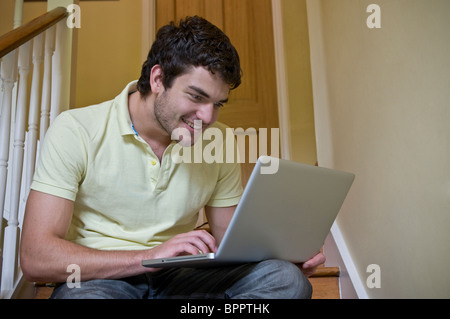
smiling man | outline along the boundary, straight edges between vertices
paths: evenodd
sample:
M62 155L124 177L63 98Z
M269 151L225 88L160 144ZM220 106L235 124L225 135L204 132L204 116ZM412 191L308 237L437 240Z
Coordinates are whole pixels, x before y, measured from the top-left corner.
M241 73L238 54L224 33L204 19L192 16L177 25L171 24L160 29L143 68L139 81L130 83L115 99L93 106L64 112L52 124L43 143L26 209L21 246L21 264L24 275L28 280L60 283L53 293L52 298L306 298L311 297L311 285L297 266L285 261L273 260L233 267L201 269L150 269L142 266L142 260L216 251L242 193L239 163L174 163L170 151L177 142L192 144L197 132L212 126L225 132L225 125L216 122L221 107L227 102L229 91L240 85ZM212 233L194 229L199 210L204 206ZM76 264L79 268L81 282L78 289L65 283L69 275L68 266ZM319 254L302 266L303 273L309 274L324 260L323 254ZM177 129L188 133L177 141L172 141L172 132Z

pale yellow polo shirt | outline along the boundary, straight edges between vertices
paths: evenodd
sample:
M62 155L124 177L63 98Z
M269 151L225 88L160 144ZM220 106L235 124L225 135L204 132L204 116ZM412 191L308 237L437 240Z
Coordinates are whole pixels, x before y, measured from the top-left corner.
M113 100L89 107L66 111L59 116L50 127L43 142L31 189L75 201L72 221L66 239L91 248L111 250L124 250L148 248L159 244L179 233L191 231L194 227L197 220L199 210L205 205L224 207L236 205L242 194L239 163L177 163L171 155L175 142L168 146L163 156L161 164L148 144L135 134L132 128L128 107L128 95L136 90L136 80L127 85L120 95ZM217 122L214 126L225 132L226 126ZM202 141L204 148L208 141Z

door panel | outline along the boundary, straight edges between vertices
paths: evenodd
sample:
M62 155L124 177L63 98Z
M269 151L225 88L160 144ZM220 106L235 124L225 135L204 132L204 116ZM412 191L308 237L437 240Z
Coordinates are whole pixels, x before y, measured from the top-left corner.
M279 128L278 115L275 66L271 0L156 0L156 23L157 29L173 20L178 21L186 16L197 15L201 16L213 23L224 31L229 37L239 53L243 75L241 86L231 92L229 101L221 111L219 120L233 128L255 128L257 132L261 128L267 128L270 134L270 128ZM243 182L244 186L255 163L248 163L248 155L246 163L242 165ZM267 148L269 155L271 149L269 144Z

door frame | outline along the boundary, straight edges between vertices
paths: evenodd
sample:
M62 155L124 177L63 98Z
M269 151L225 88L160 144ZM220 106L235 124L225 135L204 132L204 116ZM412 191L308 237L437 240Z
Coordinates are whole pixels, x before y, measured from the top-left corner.
M279 120L280 136L280 145L281 157L284 159L290 159L291 155L290 127L289 116L289 101L286 69L285 62L285 53L283 25L281 0L271 0L272 4L273 29L274 37L274 47L276 75ZM155 38L156 28L156 0L142 0L142 40L141 51L142 61L146 60L149 49Z

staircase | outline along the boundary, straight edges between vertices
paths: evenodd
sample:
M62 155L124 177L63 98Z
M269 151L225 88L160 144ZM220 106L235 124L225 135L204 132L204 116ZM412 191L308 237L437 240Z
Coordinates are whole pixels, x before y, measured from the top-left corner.
M0 105L0 211L2 215L0 231L0 298L14 298L17 289L27 284L22 278L19 260L19 246L24 209L34 170L35 162L39 152L39 143L54 118L62 111L69 108L70 88L70 71L66 66L70 65L71 53L71 30L66 27L67 9L62 7L56 8L0 37L0 74L1 78Z

